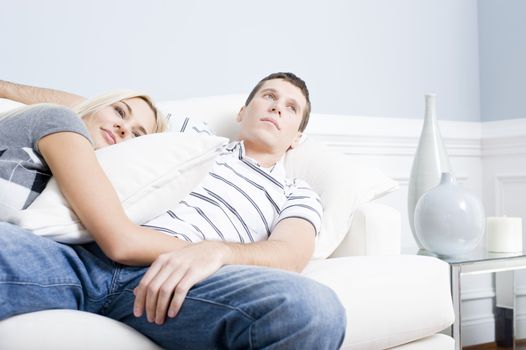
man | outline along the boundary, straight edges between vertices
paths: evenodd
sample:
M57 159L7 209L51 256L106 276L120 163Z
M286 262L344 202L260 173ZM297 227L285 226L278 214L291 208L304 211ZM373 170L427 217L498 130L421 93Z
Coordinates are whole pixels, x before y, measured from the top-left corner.
M241 125L240 141L228 145L217 159L214 168L200 186L170 211L145 225L181 239L181 248L159 256L148 270L123 266L105 269L98 266L109 261L95 244L65 250L54 242L34 238L29 234L17 239L4 238L6 244L14 250L39 250L39 254L24 254L25 258L47 262L68 257L74 261L73 267L66 266L60 274L81 276L79 285L83 288L94 282L95 277L85 271L97 265L96 280L109 281L119 275L118 288L106 291L99 298L105 302L66 302L71 299L95 298L78 292L72 297L66 293L62 300L50 301L43 308L61 307L76 308L103 314L128 324L166 348L272 348L325 349L338 348L343 340L345 321L343 309L333 292L320 284L284 270L300 272L312 255L315 237L321 221L321 207L314 192L303 181L286 179L280 160L287 150L296 146L307 124L310 110L309 94L304 82L291 73L275 73L263 79L252 91L236 118ZM4 83L0 85L4 97L13 97L4 91L18 90L15 99L23 102L52 102L70 105L79 101L81 97L61 92ZM6 266L15 266L16 255L0 253L0 260L4 259ZM15 305L11 314L34 311L39 308L18 310ZM7 274L19 277L15 267ZM42 252L42 244L55 253ZM11 294L17 286L10 285Z

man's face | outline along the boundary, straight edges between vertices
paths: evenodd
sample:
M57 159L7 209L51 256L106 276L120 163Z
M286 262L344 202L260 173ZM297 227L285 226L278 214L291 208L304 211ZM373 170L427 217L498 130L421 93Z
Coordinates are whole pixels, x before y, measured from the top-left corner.
M245 144L255 147L262 151L276 153L284 153L290 148L294 148L299 140L301 133L299 129L306 106L307 102L300 89L294 85L282 79L274 79L265 82L247 106L242 107L236 120L241 123L240 139L245 141Z

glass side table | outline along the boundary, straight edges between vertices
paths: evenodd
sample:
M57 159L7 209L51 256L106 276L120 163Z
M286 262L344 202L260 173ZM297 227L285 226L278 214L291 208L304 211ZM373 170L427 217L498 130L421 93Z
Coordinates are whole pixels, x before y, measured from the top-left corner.
M462 341L461 324L462 320L461 307L461 292L462 288L461 277L465 275L488 273L495 273L495 287L497 311L505 311L511 309L513 314L513 319L507 327L511 327L511 331L514 337L515 333L515 327L517 323L516 316L517 312L513 312L516 308L515 287L515 270L526 269L526 252L508 253L494 253L479 249L461 256L448 257L438 256L424 250L420 250L414 249L413 251L403 250L402 254L414 254L432 256L436 257L448 263L450 267L451 291L455 316L455 321L451 328L451 335L455 341L455 349L459 350L462 349ZM513 344L513 348L516 349L516 344ZM499 334L496 335L498 341Z

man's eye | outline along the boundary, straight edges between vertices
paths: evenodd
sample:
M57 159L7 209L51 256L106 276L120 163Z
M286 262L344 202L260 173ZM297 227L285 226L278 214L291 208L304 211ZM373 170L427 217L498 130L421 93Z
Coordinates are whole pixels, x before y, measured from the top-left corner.
M291 111L296 112L296 107L292 105L287 107L291 110Z
M119 106L114 106L114 109L117 114L122 118L124 119L125 115L125 113L123 109Z
M143 135L137 132L135 132L133 133L134 137L139 137Z
M275 96L272 94L267 93L267 94L264 95L264 97L271 100L275 100Z

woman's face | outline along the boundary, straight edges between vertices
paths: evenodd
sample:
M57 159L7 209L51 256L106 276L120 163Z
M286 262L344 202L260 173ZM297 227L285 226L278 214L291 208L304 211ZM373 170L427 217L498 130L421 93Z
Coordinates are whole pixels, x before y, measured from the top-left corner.
M94 114L84 117L83 120L89 132L94 144L94 148L96 149L112 145L118 143L140 136L152 133L156 130L155 113L146 102L140 98L130 98L115 103Z

